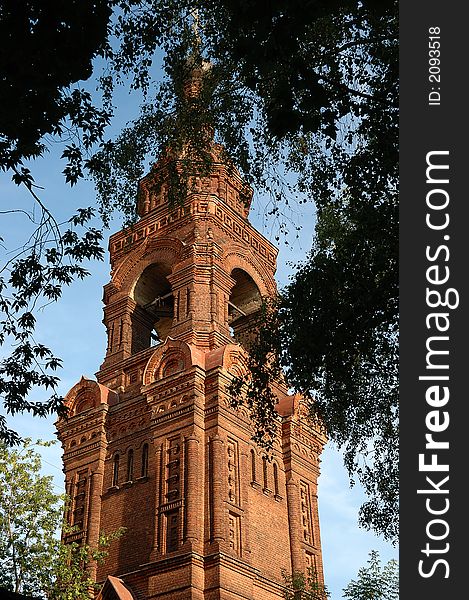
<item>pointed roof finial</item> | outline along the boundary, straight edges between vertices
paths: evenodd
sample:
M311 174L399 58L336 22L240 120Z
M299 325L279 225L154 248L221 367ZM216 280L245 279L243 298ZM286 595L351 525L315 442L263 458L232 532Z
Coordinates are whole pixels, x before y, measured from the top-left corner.
M199 31L200 25L199 11L195 8L196 9L192 9L190 13L192 18L192 23L191 27L193 32L194 40L194 48L200 56L201 38Z
M191 27L193 35L193 39L192 52L187 56L186 62L188 69L188 76L184 88L184 93L186 98L194 98L199 95L204 74L210 70L212 65L210 61L203 59L201 50L202 40L200 33L201 27L198 9L192 9L190 13L192 21Z

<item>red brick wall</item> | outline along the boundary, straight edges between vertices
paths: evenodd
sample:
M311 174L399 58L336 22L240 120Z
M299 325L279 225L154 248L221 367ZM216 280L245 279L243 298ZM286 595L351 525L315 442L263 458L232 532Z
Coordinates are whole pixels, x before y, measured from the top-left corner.
M152 197L151 186L142 190L140 213L143 217L133 229L117 233L110 240L112 280L105 288L105 324L109 335L106 358L97 376L99 384L83 380L67 396L73 417L59 424L59 434L65 450L64 462L67 481L72 482L80 469L87 469L89 481L84 501L88 515L76 537L95 544L98 530L110 532L124 526L126 533L112 545L105 565L98 568L96 578L102 581L108 574L122 576L141 599L235 599L270 600L282 597L282 571L303 570L314 562L322 579L322 565L316 496L319 454L326 439L300 416L298 400L280 419L273 460L263 464L263 452L251 444L252 426L245 410L233 411L225 394L230 373L242 368L242 348L230 337L228 300L237 281L253 282L262 296L275 294L275 249L246 220L247 210L238 198L243 182L218 165L214 176L200 181L200 192L169 214L164 202ZM143 271L152 265L161 265L146 272L167 278L154 289L171 289L174 316L167 340L155 348L145 348L152 316L137 304L133 291ZM148 473L142 477L141 460L143 445L148 444ZM128 482L127 465L129 450L133 450L133 476ZM114 457L119 454L118 484L113 486ZM256 479L252 477L251 450L256 454ZM79 402L80 387L86 388L88 403ZM243 287L236 296L243 303Z

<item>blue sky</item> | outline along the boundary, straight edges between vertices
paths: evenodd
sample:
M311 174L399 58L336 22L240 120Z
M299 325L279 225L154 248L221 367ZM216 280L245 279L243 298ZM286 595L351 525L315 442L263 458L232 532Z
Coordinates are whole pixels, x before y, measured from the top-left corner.
M82 376L93 377L103 360L106 344L104 327L102 323L102 287L109 279L108 255L104 261L89 264L90 277L83 281L76 282L64 292L62 299L39 313L36 339L50 347L63 359L59 392L65 394ZM342 589L356 576L358 569L366 563L370 549L379 550L383 562L397 557L397 549L371 533L358 528L357 521L358 509L364 498L358 486L351 489L339 452L329 445L324 450L319 483L319 508L326 581L332 600L339 600L342 596ZM64 184L60 171L63 167L58 159L61 149L52 145L47 156L30 166L38 185L42 187L38 192L41 198L60 220L69 218L77 207L93 206L95 199L94 189L90 182L81 182L72 189ZM291 234L286 245L281 240L278 261L277 281L281 287L286 283L295 263L303 258L310 247L314 224L314 206L308 202L296 218L302 226L299 240L295 238L296 232ZM29 230L29 223L23 215L16 213L5 215L0 213L0 234L5 240L6 249L12 250L23 243ZM23 437L54 439L54 419L34 419L26 415L21 415L9 420L10 425L17 429ZM0 194L3 210L10 208L33 209L33 201L27 191L16 187L7 174L0 174ZM54 476L54 483L57 491L63 490L60 447L57 443L56 447L41 449L44 460L44 471ZM273 241L275 234L272 224L264 219L262 198L255 197L250 219L253 225ZM131 118L139 102L121 90L118 99L118 116L114 130ZM117 219L112 222L109 234L119 229L121 223ZM4 264L5 249L0 249L0 264ZM38 398L45 398L45 392L37 391Z

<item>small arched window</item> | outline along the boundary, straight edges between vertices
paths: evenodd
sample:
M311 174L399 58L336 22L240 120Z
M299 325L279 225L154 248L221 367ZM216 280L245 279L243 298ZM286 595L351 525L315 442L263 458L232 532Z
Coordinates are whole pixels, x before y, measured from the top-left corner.
M146 442L143 446L142 451L141 473L142 478L143 477L147 477L148 475L148 445Z
M263 460L263 481L264 479L263 486L266 491L268 488L268 481L267 462L267 458L264 456L262 460Z
M113 465L113 474L112 485L114 486L118 486L119 480L119 462L120 458L118 453L114 456Z
M128 452L127 459L127 481L132 481L133 479L133 469L134 457L134 453L132 449L131 448Z
M252 448L250 451L251 455L251 480L252 482L256 482L256 459L255 452Z
M274 463L273 466L274 489L274 492L275 496L279 496L279 492L278 475L278 467L276 463Z

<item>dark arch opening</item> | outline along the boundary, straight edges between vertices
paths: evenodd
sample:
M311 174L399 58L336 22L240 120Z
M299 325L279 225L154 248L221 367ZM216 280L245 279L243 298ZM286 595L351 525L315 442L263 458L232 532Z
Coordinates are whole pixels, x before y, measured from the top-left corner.
M236 268L232 271L231 276L235 281L229 298L228 307L228 324L231 333L235 340L248 349L253 339L262 302L262 298L258 287L250 275L241 269Z
M147 267L140 276L134 288L133 297L137 306L132 316L132 354L163 342L167 337L172 326L174 315L174 299L170 283L167 278L171 271L166 265L156 263Z

